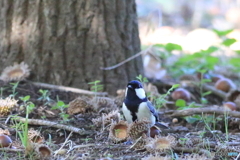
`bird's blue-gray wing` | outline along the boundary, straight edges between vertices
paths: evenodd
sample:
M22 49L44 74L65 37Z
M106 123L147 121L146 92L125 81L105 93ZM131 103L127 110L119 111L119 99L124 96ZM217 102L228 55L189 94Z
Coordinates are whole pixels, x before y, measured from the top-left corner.
M147 101L147 105L150 111L156 118L156 123L158 120L158 115L155 108L151 102L149 101Z
M168 125L167 127L166 125L159 122L158 123L159 118L158 120L158 114L155 108L151 102L149 101L148 100L147 105L152 114L155 116L156 120L156 125L155 123L156 126L161 128L162 129L168 129Z

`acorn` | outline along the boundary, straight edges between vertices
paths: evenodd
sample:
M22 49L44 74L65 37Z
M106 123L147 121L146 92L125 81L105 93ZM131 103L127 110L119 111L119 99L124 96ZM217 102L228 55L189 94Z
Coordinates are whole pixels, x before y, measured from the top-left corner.
M12 143L12 141L10 137L6 135L2 134L0 134L0 148L5 147L10 147Z
M237 107L235 103L233 102L226 102L223 104L223 108L227 111L236 111L237 109Z
M111 140L115 143L121 142L126 140L128 135L127 133L128 131L128 123L125 121L121 121L117 123L112 123L110 128L109 135L109 139Z
M191 97L191 95L189 91L183 88L178 88L172 92L171 96L174 101L179 100L177 99L182 99L186 101L190 101Z
M236 86L232 81L232 80L225 78L221 78L223 79L219 79L215 84L215 88L224 92L229 92L231 90L236 88Z
M150 128L150 137L154 138L159 135L160 135L161 132L157 127L153 126Z
M172 123L178 123L178 119L177 118L173 118L172 121Z
M225 77L221 75L216 75L218 74L214 75L216 74L212 75L211 74L211 78L212 82L216 83L219 79L223 79Z

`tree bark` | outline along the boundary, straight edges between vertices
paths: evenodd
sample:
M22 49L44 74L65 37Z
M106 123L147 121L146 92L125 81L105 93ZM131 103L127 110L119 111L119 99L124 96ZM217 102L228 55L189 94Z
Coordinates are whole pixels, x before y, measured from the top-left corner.
M100 69L100 67L108 67L116 64L135 54L140 51L140 42L138 34L138 30L136 10L136 5L134 0L1 0L0 5L0 34L1 38L0 45L0 55L1 71L5 67L13 64L13 62L25 62L31 67L31 80L61 85L77 87L84 89L90 89L87 83L97 80L102 81L105 90L114 93L117 88L123 88L129 80L134 79L138 74L142 74L142 63L141 56L135 59L114 70L106 71Z

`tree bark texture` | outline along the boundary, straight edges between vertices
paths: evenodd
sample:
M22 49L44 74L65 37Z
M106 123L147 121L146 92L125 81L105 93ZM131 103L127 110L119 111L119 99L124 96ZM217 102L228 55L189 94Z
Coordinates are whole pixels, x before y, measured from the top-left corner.
M45 82L54 84L78 87L84 89L89 89L88 82L99 80L103 82L105 90L114 93L117 88L123 88L129 80L134 79L138 74L142 74L142 63L141 56L135 59L114 70L106 71L100 69L100 67L108 67L116 64L135 54L140 51L140 42L138 34L138 30L135 0L1 0L0 3L0 54L1 72L4 67L14 64L12 62L25 62L31 67L31 80Z

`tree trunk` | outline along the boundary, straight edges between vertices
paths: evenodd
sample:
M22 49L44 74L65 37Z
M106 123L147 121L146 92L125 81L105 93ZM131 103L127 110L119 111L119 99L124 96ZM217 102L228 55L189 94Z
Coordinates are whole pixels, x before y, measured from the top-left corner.
M140 51L140 43L138 34L138 30L136 10L136 5L134 0L1 0L0 5L0 34L1 38L0 45L0 56L1 70L5 67L13 64L13 62L25 62L31 67L31 80L45 82L54 84L78 87L84 89L89 89L88 82L99 80L104 84L104 89L114 94L117 88L123 88L129 80L134 79L138 74L142 74L142 63L141 56L127 63L116 69L108 71L101 70L100 67L108 67L116 64L135 54Z

